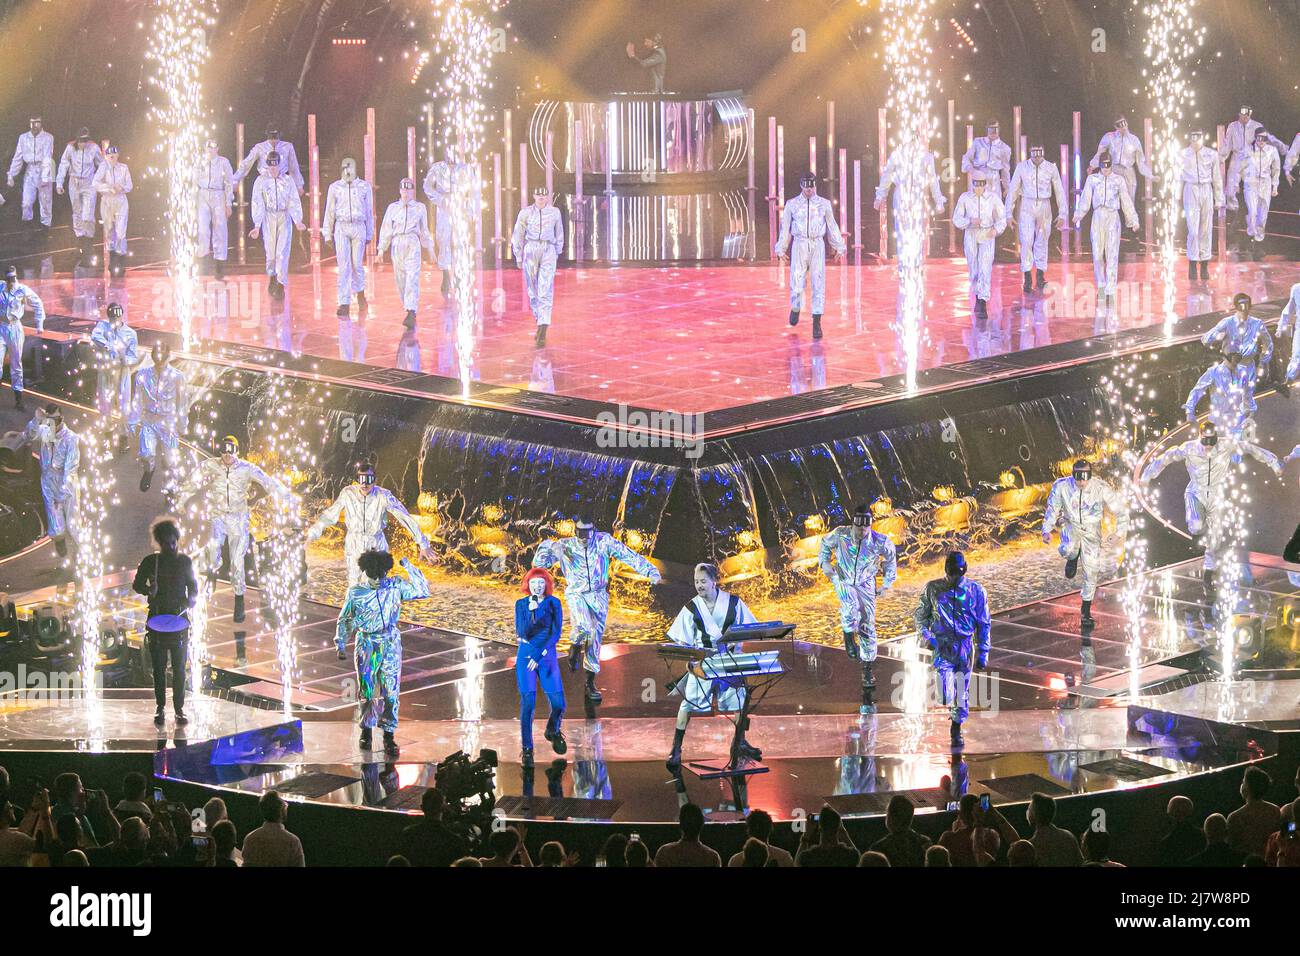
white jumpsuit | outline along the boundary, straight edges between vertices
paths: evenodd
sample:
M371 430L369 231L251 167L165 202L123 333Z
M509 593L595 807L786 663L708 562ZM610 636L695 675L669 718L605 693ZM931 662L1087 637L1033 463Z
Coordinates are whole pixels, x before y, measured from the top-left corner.
M10 363L11 386L16 393L23 390L23 374L22 361L25 336L22 319L28 306L32 308L37 332L43 332L45 312L42 300L33 290L21 283L16 283L12 292L0 281L0 375L7 355Z
M138 458L152 471L156 466L159 453L163 454L167 467L174 468L178 462L179 438L187 423L190 397L186 381L181 371L173 366L165 366L160 374L154 363L150 362L135 373L133 384L133 396L130 426L139 436Z
M1009 185L1012 162L1012 153L1010 145L1000 139L991 140L986 136L975 138L961 161L961 170L969 174L983 173L989 183L987 190L999 198L1004 196Z
M215 260L226 261L228 257L228 219L233 205L235 178L229 160L221 156L206 156L198 173L198 256L203 257L212 256Z
M1180 461L1184 463L1189 479L1184 491L1185 517L1188 532L1194 536L1206 535L1212 545L1220 535L1219 519L1224 510L1219 507L1225 500L1230 488L1230 471L1243 456L1247 454L1280 475L1283 466L1273 453L1249 441L1224 438L1212 447L1204 446L1198 437L1171 448L1149 462L1141 476L1142 483L1150 483L1170 465ZM1216 547L1206 546L1203 567L1212 571L1216 565Z
M1094 278L1099 294L1116 295L1118 283L1118 265L1121 230L1120 215L1129 228L1137 228L1136 212L1122 177L1098 172L1088 176L1072 219L1077 227L1091 208L1090 242L1094 264Z
M716 652L723 646L724 624L728 627L756 623L756 617L738 596L732 620L728 623L732 595L720 589L712 605L699 595L681 609L666 634L669 641L682 646L711 649ZM688 671L673 689L683 697L691 713L708 713L715 707L720 712L735 712L740 710L745 698L743 682L733 684L728 681L701 678ZM744 653L742 644L725 645L731 653Z
M1122 496L1102 479L1093 477L1081 488L1072 475L1055 480L1051 488L1041 531L1046 535L1061 524L1059 554L1066 559L1078 559L1082 575L1081 599L1090 602L1095 595L1102 558L1102 543L1101 526L1105 510L1116 518L1118 533L1122 539L1128 528L1128 513Z
M1226 361L1220 361L1203 373L1189 393L1184 409L1188 420L1194 422L1197 405L1208 392L1210 399L1209 417L1216 424L1221 439L1251 437L1254 431L1253 416L1257 408L1254 396L1255 375L1253 367L1245 363L1239 363L1234 371Z
M1091 169L1098 167L1102 151L1107 152L1113 163L1113 170L1125 180L1131 204L1136 201L1137 172L1149 178L1152 174L1144 154L1142 142L1133 132L1125 130L1122 134L1116 130L1111 130L1102 136L1095 154L1089 165Z
M387 207L380 229L377 250L382 255L391 247L395 282L405 311L418 311L423 249L432 257L434 253L433 242L428 225L428 209L423 203L413 199L409 201L398 199Z
M1238 209L1237 193L1241 185L1242 166L1246 154L1254 144L1256 131L1262 127L1262 123L1250 118L1244 125L1238 120L1234 120L1225 127L1225 134L1217 149L1220 162L1227 156L1228 162L1225 186L1226 202L1229 209ZM1268 141L1280 152L1286 149L1286 145L1269 134Z
M952 219L953 226L963 230L963 247L968 266L969 284L976 299L987 301L991 294L991 278L996 238L1005 230L1007 223L1005 206L997 195L989 194L987 187L984 196L978 196L972 191L965 192L958 199L954 207Z
M520 211L512 233L511 248L515 258L523 270L529 305L537 325L548 326L551 322L556 264L557 258L563 251L565 241L561 213L551 204L540 208L534 204Z
M1259 367L1268 368L1273 352L1273 341L1262 319L1250 314L1243 321L1234 310L1204 334L1201 341L1205 346L1216 349L1223 355L1235 353L1241 356L1241 365L1250 367L1253 377L1257 377Z
M26 222L33 220L35 204L39 198L41 224L49 228L52 221L54 174L54 142L52 134L44 130L36 136L29 130L18 137L16 148L7 176L14 178L22 172L22 220Z
M67 144L58 165L56 186L62 190L66 179L72 214L72 225L74 236L81 238L93 238L95 233L95 210L97 195L93 184L94 176L105 160L99 146L94 140L81 144L74 141Z
M129 204L128 195L133 189L132 177L128 167L122 162L106 162L96 172L93 181L95 191L100 194L100 214L103 225L104 241L108 252L123 255L127 253L127 233L129 214Z
M366 246L374 236L374 222L371 185L360 178L351 181L341 180L331 183L328 192L321 234L331 237L335 247L338 271L337 282L337 305L349 305L352 297L365 291L365 256Z
M420 549L429 549L430 543L416 520L390 491L377 485L367 489L355 482L344 488L336 500L324 511L307 531L307 541L315 540L343 516L346 526L344 549L349 588L360 582L362 574L356 560L367 550L390 550L385 533L386 519L390 515L408 531Z
M256 181L252 192L251 209L254 224L260 231L265 253L267 275L274 277L282 286L287 278L294 226L303 230L301 199L294 185L282 176L261 175Z
M844 254L846 247L829 200L816 194L807 199L801 193L788 201L783 212L778 240L775 249L777 256L783 256L789 249L790 261L790 311L796 312L801 310L805 279L812 285L812 314L820 315L824 312L825 298L825 241L829 241L836 254Z
M1037 164L1030 160L1025 160L1018 165L1012 178L1006 204L1008 210L1016 208L1018 198L1017 223L1022 273L1032 269L1046 270L1048 261L1048 244L1053 220L1051 199L1055 198L1059 217L1067 215L1067 205L1059 169L1056 165L1045 160Z
M132 375L139 362L137 332L124 323L115 328L108 319L99 319L92 332L91 340L96 349L98 409L102 415L120 415L123 427L130 417L132 406L131 395Z
M452 239L451 206L454 188L453 175L462 173L463 164L456 164L443 160L432 164L426 176L423 186L426 196L433 202L435 215L434 228L438 269L445 271L450 270L452 263Z
M1187 146L1181 154L1183 193L1183 206L1187 224L1187 258L1192 261L1208 261L1212 256L1212 230L1214 222L1214 210L1224 205L1224 194L1221 168L1214 150L1208 147Z
M1292 334L1291 345L1291 352L1286 369L1285 378L1287 382L1293 382L1300 374L1300 334L1297 334L1297 316L1300 316L1300 282L1292 285L1287 303L1282 312L1277 329L1277 334L1279 339L1288 332Z
M230 578L234 595L245 594L245 558L250 542L250 494L253 483L278 499L282 507L287 507L292 498L287 487L254 464L238 458L228 467L218 456L204 460L182 488L179 496L182 501L199 492L204 492L203 518L210 524L201 573L215 574L220 565L222 544L226 544L229 550Z
M1263 241L1265 234L1272 196L1278 187L1280 171L1280 161L1277 150L1269 143L1253 145L1246 151L1241 163L1243 186L1247 210L1246 231L1253 240Z
M275 151L280 158L279 165L283 175L291 179L300 192L305 188L305 183L294 147L291 143L281 140L273 144L268 139L254 145L239 166L235 174L236 181L243 181L255 164L259 177L266 172L266 155Z
M76 484L80 455L80 437L65 425L54 433L51 426L37 427L37 420L32 420L25 433L27 439L39 443L40 482L47 518L47 532L50 538L57 538L66 534L76 539L76 515L78 498Z
M877 658L876 605L878 575L882 577L880 591L886 591L894 584L897 574L896 549L890 537L872 529L866 529L860 542L853 541L853 527L845 525L832 530L823 537L819 552L819 566L833 585L839 604L841 631L854 634L861 662L871 662Z

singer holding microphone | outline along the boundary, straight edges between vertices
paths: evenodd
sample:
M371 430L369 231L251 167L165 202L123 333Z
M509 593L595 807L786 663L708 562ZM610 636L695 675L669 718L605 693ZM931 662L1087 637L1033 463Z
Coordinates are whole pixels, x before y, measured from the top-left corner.
M524 767L532 767L534 758L532 728L538 679L550 704L550 713L546 727L545 736L556 754L565 754L568 745L560 726L565 708L565 697L556 648L563 626L563 611L561 603L554 595L554 578L545 568L533 568L526 573L522 581L524 596L517 601L515 608L516 630L519 646L516 662L516 676L520 699L521 762Z

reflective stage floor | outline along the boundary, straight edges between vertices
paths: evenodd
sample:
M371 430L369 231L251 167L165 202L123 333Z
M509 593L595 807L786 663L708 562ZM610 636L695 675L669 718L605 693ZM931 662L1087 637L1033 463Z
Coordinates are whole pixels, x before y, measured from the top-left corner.
M468 377L474 382L548 393L569 398L683 412L713 412L899 374L906 368L896 317L897 284L891 263L865 262L828 267L825 339L812 340L807 303L800 326L788 327L788 269L778 263L621 265L576 265L557 272L554 320L546 348L536 349L520 271L508 266L481 272L482 302ZM406 334L389 266L369 275L369 317L337 318L334 268L328 263L291 274L284 299L268 297L265 279L253 264L221 281L205 277L197 299L194 330L201 338L394 369L394 384L417 373L459 378L455 313L438 292L439 272L427 264L423 276L422 311L417 331ZM1090 257L1073 252L1050 265L1045 293L1022 293L1018 262L997 262L987 321L974 317L965 262L960 258L932 258L927 269L927 306L918 369L950 366L1160 323L1163 284L1152 258L1132 241L1120 271L1120 289L1112 308L1098 307ZM169 278L157 263L139 265L118 280L52 257L21 260L23 279L39 291L51 313L74 318L67 331L81 332L110 300L124 304L133 327L177 331ZM1245 290L1257 301L1286 297L1300 270L1292 261L1241 262L1215 259L1210 282L1189 282L1180 272L1173 291L1178 315L1194 316L1229 307L1232 295Z

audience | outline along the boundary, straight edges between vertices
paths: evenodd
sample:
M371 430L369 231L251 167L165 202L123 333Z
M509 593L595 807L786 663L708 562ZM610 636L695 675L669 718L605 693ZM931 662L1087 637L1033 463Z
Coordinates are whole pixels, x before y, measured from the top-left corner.
M626 868L626 850L629 842L628 835L621 833L614 833L606 841L602 850L601 859L605 867L616 868Z
M859 868L868 867L880 867L889 868L891 865L889 859L881 852L872 850L863 853L858 864Z
M427 789L422 797L421 804L423 820L406 828L402 833L398 852L409 860L412 865L418 867L449 867L455 861L467 855L470 848L465 838L444 823L445 799L442 793L434 789Z
M524 830L521 824L497 830L491 833L488 839L488 848L493 855L479 859L481 866L497 868L504 867L531 867L532 864L523 841Z
M1264 799L1271 785L1271 779L1265 771L1253 766L1245 769L1240 790L1244 805L1227 816L1229 846L1243 854L1264 856L1269 837L1279 830L1281 823L1281 812L1278 806Z
M648 847L639 839L629 841L626 854L626 860L628 868L646 868L654 865L651 860Z
M1011 844L1007 853L1007 861L1008 867L1024 868L1037 866L1035 846L1029 841L1024 839L1020 839Z
M1033 830L1030 842L1034 845L1036 865L1040 867L1072 867L1081 865L1082 858L1077 840L1072 832L1054 825L1056 807L1054 797L1041 793L1034 793L1031 797L1026 819Z
M259 801L263 824L246 835L243 846L243 866L248 867L305 867L305 859L302 845L298 837L286 829L287 803L280 794L274 791L267 791Z
M1109 856L1110 848L1110 836L1105 830L1090 829L1085 832L1082 842L1082 853L1085 861L1083 865L1091 867L1123 867L1123 864L1110 860Z
M24 867L28 865L36 846L36 839L17 828L18 821L15 809L9 802L9 776L4 768L0 766L0 867Z
M1170 829L1160 841L1157 857L1158 865L1166 867L1184 867L1190 865L1191 859L1206 849L1206 838L1192 821L1194 806L1190 798L1179 795L1171 798L1167 803L1166 814L1170 822Z
M795 857L796 864L801 867L857 867L861 854L843 827L839 813L829 805L824 805L820 814L809 823L801 839L799 849Z
M884 823L889 834L872 845L871 850L879 852L885 856L892 867L924 867L925 850L931 845L930 839L916 832L912 827L915 811L915 807L911 801L900 795L894 795L889 802Z
M233 823L227 819L218 820L209 830L213 841L213 865L218 868L234 868L242 865L242 855L236 847L237 839L237 832Z
M700 839L704 825L703 811L693 803L686 803L680 808L679 815L680 838L676 841L661 846L654 857L654 867L721 867L721 858L717 852L703 844Z
M756 809L750 811L746 818L746 829L748 837L762 842L767 848L767 865L779 867L793 867L795 863L792 855L782 848L771 845L770 839L773 828L773 820L767 812ZM746 865L743 850L730 857L728 867L741 867Z
M148 785L145 778L141 773L129 772L123 779L123 796L113 808L113 813L121 824L131 817L138 817L147 825L152 821L153 809L145 800Z
M979 808L979 796L969 793L962 796L958 804L958 815L951 828L940 836L939 844L948 850L952 867L976 867L974 840L977 828L975 815Z
M951 866L950 856L949 852L945 847L936 844L927 848L925 855L925 859L924 866L928 868L947 868Z
M1194 867L1241 867L1244 858L1243 854L1231 848L1228 843L1228 826L1226 817L1219 813L1213 813L1206 817L1203 826L1203 837L1204 849L1195 855L1185 864Z

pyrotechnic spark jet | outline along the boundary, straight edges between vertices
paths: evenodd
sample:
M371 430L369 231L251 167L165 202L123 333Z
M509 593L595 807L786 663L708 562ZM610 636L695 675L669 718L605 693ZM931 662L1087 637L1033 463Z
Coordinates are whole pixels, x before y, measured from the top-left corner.
M925 156L931 132L930 72L928 68L929 44L925 36L931 0L883 0L882 9L886 34L886 66L890 79L888 109L895 118L895 135L892 147L898 170L896 178L897 202L896 238L900 301L896 331L902 341L907 389L915 390L924 306L926 229L928 221Z
M146 58L155 63L156 75L150 79L156 90L149 116L161 136L155 150L162 155L167 188L170 263L173 281L173 305L185 348L192 343L192 324L196 278L197 198L197 173L207 133L203 120L201 71L209 56L207 33L216 23L205 0L160 0Z
M452 294L456 316L456 344L463 397L468 397L475 344L475 326L480 304L475 279L477 251L475 235L481 213L480 162L486 134L486 108L482 97L490 85L493 29L487 17L501 8L504 0L432 0L434 27L433 53L440 61L438 93L442 103L441 146L454 148L456 152L452 173L451 227L452 259Z
M1129 518L1127 533L1122 543L1124 576L1121 581L1121 598L1125 619L1125 634L1128 646L1130 695L1136 697L1140 690L1139 675L1144 634L1148 626L1143 612L1150 580L1147 574L1148 553L1141 490L1136 477L1150 439L1146 426L1147 410L1156 396L1146 364L1157 356L1152 355L1119 361L1110 373L1101 378L1100 387L1104 400L1097 409L1095 435L1101 452L1113 454L1120 464L1114 478Z
M1162 274L1164 330L1171 337L1176 320L1174 280L1177 254L1176 240L1182 189L1181 134L1185 113L1195 107L1195 94L1190 82L1191 70L1189 66L1204 39L1206 29L1197 23L1193 15L1195 0L1134 0L1135 5L1141 5L1147 21L1144 55L1148 64L1143 71L1154 114L1151 166L1157 181L1154 205L1158 254Z
M116 434L112 420L107 416L88 417L86 427L80 438L80 460L74 483L76 498L72 536L76 544L73 566L76 582L74 625L81 644L79 675L85 701L91 703L98 699L97 667L101 646L102 579L105 573L105 558L111 542L105 528L108 511L116 502L113 494L114 478L111 465Z

